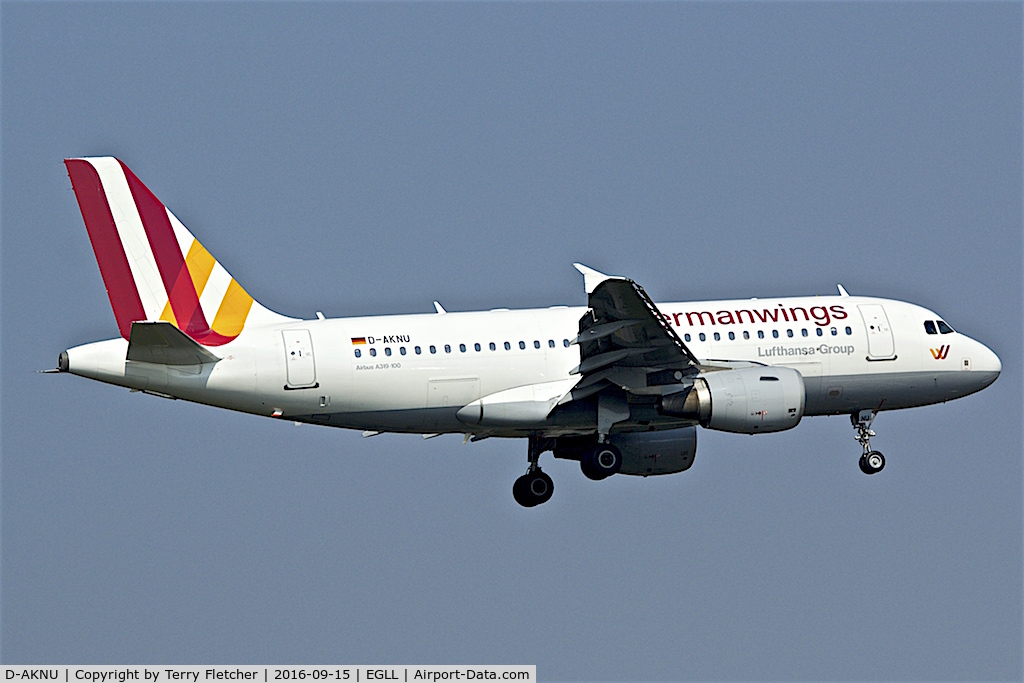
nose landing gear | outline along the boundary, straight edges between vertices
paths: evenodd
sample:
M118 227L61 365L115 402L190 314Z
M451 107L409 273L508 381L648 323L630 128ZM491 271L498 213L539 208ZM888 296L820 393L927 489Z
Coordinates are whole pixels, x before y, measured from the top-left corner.
M861 471L869 475L874 474L884 469L885 461L883 454L877 451L870 451L861 457L859 463Z
M855 438L862 447L863 453L859 460L859 466L862 472L869 475L880 472L885 467L885 459L882 453L871 449L870 438L876 435L871 426L876 416L876 412L869 410L863 410L851 415L851 422L857 433Z

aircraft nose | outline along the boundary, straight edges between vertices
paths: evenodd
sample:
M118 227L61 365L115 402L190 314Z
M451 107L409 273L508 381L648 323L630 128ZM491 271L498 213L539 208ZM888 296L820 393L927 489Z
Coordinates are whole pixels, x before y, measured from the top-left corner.
M996 354L983 344L979 344L981 352L979 355L979 361L976 367L983 372L992 373L997 377L1001 371L1001 362L999 358Z
M991 384L998 378L1002 368L1000 359L993 351L983 344L977 342L977 351L973 354L975 355L973 369L975 375L981 377L983 381L982 388Z

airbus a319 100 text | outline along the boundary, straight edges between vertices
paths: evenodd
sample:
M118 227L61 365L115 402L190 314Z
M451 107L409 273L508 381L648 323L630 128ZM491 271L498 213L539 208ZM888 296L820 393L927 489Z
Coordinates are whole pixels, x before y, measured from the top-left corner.
M575 264L584 277L587 306L449 313L435 302L436 313L306 320L280 315L259 304L121 161L111 157L70 159L65 162L121 335L61 352L57 370L140 391L285 420L382 433L461 434L470 440L498 437L527 439L528 470L513 485L514 500L529 508L549 500L554 483L538 464L542 452L579 462L584 476L597 481L616 474L647 476L682 472L693 464L699 427L744 435L793 429L805 416L848 415L861 448L859 469L870 475L884 468L884 456L871 448L872 424L878 412L939 403L972 394L994 382L1002 369L998 357L983 344L953 330L936 312L902 301L849 295L841 286L836 296L665 303L655 304L638 283Z

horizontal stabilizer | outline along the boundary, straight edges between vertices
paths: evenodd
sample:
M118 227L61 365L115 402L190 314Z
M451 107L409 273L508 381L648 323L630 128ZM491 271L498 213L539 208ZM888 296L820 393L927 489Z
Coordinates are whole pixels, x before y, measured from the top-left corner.
M127 353L127 360L132 361L171 365L195 365L218 362L219 358L168 322L133 322L131 328L130 338Z

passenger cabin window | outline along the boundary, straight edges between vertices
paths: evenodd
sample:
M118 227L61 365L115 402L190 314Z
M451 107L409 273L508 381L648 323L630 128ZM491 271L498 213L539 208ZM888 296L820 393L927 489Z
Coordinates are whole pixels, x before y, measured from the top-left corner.
M730 331L728 334L730 340L735 340L735 333Z
M792 329L787 329L787 337L792 338L794 335Z
M496 346L494 342L490 342L492 343L489 343L489 349L490 351L494 351L496 350Z
M421 347L419 346L415 346L414 349L414 351L416 355L420 355L421 353Z
M720 338L720 333L716 332L715 332L713 336L715 341L720 341L721 337Z
M706 337L705 333L701 332L703 333L699 333L699 338L702 342L706 341Z
M525 342L524 341L520 341L519 343L519 347L521 350L525 350L526 346Z
M459 346L460 352L463 352L463 354L466 350L466 345L464 344L460 344Z
M937 334L937 332L934 321L929 320L924 322L924 326L927 334L933 335Z
M535 350L536 349L540 349L541 347L540 341L536 340L533 342Z
M743 334L743 338L746 340L750 338L750 336L749 331L744 331Z
M818 327L817 329L816 327L816 333L818 337L823 336L823 332L822 328Z
M803 337L807 337L808 335L808 331L806 328L802 328L801 330L801 334Z
M504 342L504 349L506 350L510 350L511 346L509 342L505 341L507 342Z
M445 353L451 353L451 347L449 344L445 344L444 347Z
M385 355L389 357L392 355L392 351L390 347L386 347L384 351L385 351Z
M940 334L949 334L955 332L952 328L942 321L940 319L937 323Z
M481 351L481 347L480 343L475 343L474 346L474 348L476 352L480 352Z
M836 328L835 327L831 327L833 328L830 328L831 334L833 336L837 336L838 333Z
M852 335L852 328L848 326L846 328L845 326L845 331L848 336Z
M354 352L356 358L362 357L361 356L361 350L357 348Z
M406 349L403 345L399 350L401 355L405 356L407 353Z
M552 340L549 340L548 343L549 348L555 348L556 346L555 342L552 338Z
M570 340L566 339L563 339L563 345L565 348L569 348L570 344Z
M762 330L758 330L757 335L759 339L764 339L764 331Z
M691 336L688 332L684 335L684 339L686 342L690 342L691 340Z
M772 332L773 338L777 338L779 337L779 333L778 330L772 330Z
M371 348L370 351L370 356L372 357L376 357L377 353L375 348Z
M436 348L434 345L430 345L429 348L430 353L432 354L436 354Z

